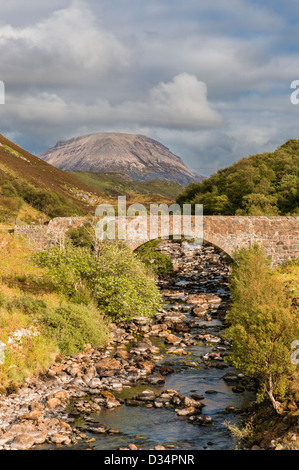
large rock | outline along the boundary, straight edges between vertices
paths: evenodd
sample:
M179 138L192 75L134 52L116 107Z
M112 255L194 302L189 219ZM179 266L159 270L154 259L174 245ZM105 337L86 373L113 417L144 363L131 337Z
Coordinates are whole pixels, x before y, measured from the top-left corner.
M146 378L146 382L152 385L155 385L166 382L165 381L165 378L160 374L159 373L155 373L155 374L150 375Z
M198 412L197 408L196 408L192 406L186 408L176 409L175 411L178 416L186 417L187 416L191 416L197 413Z
M11 445L11 448L17 450L25 450L29 449L35 444L35 440L33 436L26 434L18 434L14 439Z
M96 370L99 376L113 376L117 370L121 369L121 363L119 360L109 357L107 357L102 359L96 363Z
M151 390L144 390L144 391L140 393L137 397L137 400L141 401L146 402L154 401L156 397L156 393Z
M165 343L168 344L174 345L175 346L179 345L182 341L183 340L179 337L173 334L169 334L165 339Z

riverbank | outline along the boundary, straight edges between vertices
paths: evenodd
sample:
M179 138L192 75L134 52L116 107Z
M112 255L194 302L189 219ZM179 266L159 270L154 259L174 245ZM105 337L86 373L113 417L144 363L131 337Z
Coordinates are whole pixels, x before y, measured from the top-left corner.
M112 338L105 348L98 350L87 348L85 352L56 361L45 374L27 380L17 393L1 398L0 445L2 449L25 449L46 446L66 446L97 447L100 438L106 437L114 445L125 442L129 437L118 438L120 434L124 434L109 416L116 416L119 410L131 411L146 410L147 414L169 412L173 427L178 429L187 425L193 440L201 448L212 442L215 435L220 448L233 448L234 441L223 424L228 413L236 418L241 412L242 404L244 393L254 397L254 384L228 367L224 360L229 351L229 345L220 338L226 311L229 306L229 296L227 280L229 265L224 256L208 246L194 253L188 244L164 243L161 250L170 255L174 264L174 275L159 282L164 299L164 306L153 319L138 317L129 322L123 322L112 326ZM167 436L161 437L158 443L151 439L144 443L139 439L116 448L146 447L168 443ZM178 448L190 445L185 442L168 444ZM214 384L214 389L209 388L209 384ZM218 399L221 410L216 404ZM205 436L201 443L201 435Z

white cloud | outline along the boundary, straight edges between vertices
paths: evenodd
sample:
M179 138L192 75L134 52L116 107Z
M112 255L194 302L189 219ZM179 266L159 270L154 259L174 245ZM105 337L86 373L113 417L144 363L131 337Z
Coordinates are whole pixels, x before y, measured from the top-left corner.
M123 115L128 108L133 119L143 125L150 125L156 127L174 128L196 130L207 127L212 127L220 125L222 121L220 114L212 108L207 99L207 86L194 75L183 73L174 77L172 81L167 83L161 82L155 87L150 90L148 98L143 101L137 102L127 102L118 107Z
M16 100L7 95L7 113L22 122L33 123L37 121L41 124L54 126L63 124L76 126L82 123L97 126L113 124L132 125L143 125L151 127L160 127L174 129L198 130L202 128L214 127L220 125L222 121L220 114L209 106L207 98L207 86L193 75L184 73L175 77L171 82L161 83L150 90L147 97L142 101L125 101L116 105L112 105L106 100L98 99L92 106L73 101L68 103L56 94L41 93Z
M39 21L32 26L16 28L10 25L0 26L1 72L5 80L9 86L20 84L24 86L31 84L37 85L48 84L70 84L88 82L90 77L99 79L115 71L120 71L130 65L133 55L132 51L117 39L115 35L97 24L93 13L83 3L74 2L67 8L55 11L47 18Z
M196 169L222 167L244 156L262 151L271 150L288 138L297 136L296 124L299 107L291 106L289 98L291 80L298 79L297 60L298 28L294 19L298 1L290 0L288 5L278 2L257 2L253 0L191 0L166 2L138 0L87 0L83 1L57 0L46 2L13 0L2 5L0 23L1 75L6 87L6 106L0 106L1 132L18 137L18 143L33 151L41 151L61 139L94 132L111 131L142 133L161 141Z

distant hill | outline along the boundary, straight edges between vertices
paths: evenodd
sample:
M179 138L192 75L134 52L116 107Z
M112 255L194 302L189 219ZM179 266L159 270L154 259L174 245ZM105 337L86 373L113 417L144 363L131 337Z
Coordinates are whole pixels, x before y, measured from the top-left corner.
M191 181L202 181L204 177L191 171L185 164L180 157L173 154L170 150L160 143L154 140L144 136L118 133L98 133L58 142L55 146L42 153L39 157L54 166L63 170L84 171L90 171L100 173L120 173L125 174L137 181L168 180L177 182L183 185L187 184Z
M39 220L40 215L46 217L81 215L89 212L93 213L95 207L102 199L102 195L95 189L88 186L71 175L56 168L28 152L7 139L0 133L0 223L11 223L16 218L21 222Z
M204 180L201 184L195 183L188 186L177 199L178 203L203 204L204 214L209 215L287 215L299 215L299 140L291 139L271 153L266 153L254 155L244 158L230 166L221 170Z

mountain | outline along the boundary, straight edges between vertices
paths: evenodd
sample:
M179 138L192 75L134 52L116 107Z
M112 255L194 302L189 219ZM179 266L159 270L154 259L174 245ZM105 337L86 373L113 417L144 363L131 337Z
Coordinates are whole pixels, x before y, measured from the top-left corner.
M53 147L39 155L39 157L54 166L63 170L88 171L103 173L124 173L137 181L168 180L177 182L183 185L187 184L191 181L202 181L204 177L191 171L185 164L180 157L173 154L170 150L160 143L154 140L144 136L118 133L97 133L68 140L60 141Z
M283 216L299 216L299 140L291 139L272 152L254 155L244 158L212 175L201 183L190 184L177 199L178 204L203 204L204 215L216 215Z
M81 215L88 213L93 213L96 206L102 199L102 195L98 191L75 178L69 174L60 170L18 146L0 134L0 223L12 223L16 218L22 222L38 221L40 216L47 217Z

